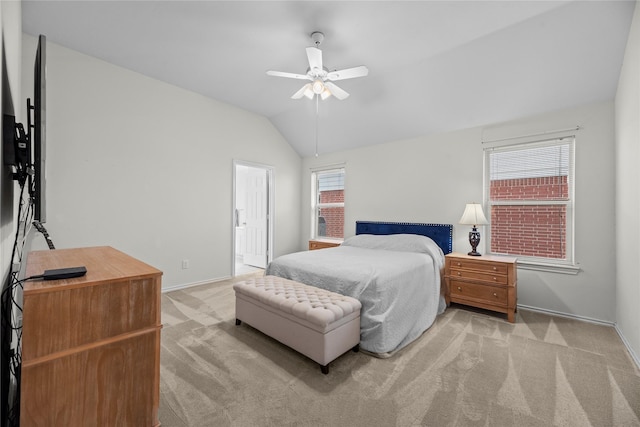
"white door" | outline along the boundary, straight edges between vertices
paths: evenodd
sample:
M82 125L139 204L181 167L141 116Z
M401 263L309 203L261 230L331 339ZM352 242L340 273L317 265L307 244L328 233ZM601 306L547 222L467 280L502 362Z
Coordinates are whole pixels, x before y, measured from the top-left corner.
M268 222L268 175L265 169L249 167L247 176L245 240L246 244L244 255L244 263L250 265L261 268L266 268L267 262Z

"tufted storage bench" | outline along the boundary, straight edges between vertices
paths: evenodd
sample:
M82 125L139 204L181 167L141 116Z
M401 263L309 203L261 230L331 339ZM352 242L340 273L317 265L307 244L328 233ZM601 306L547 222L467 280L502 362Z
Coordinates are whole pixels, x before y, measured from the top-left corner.
M275 276L265 276L233 284L236 300L236 325L240 325L242 321L301 353L320 364L324 374L328 374L328 364L350 349L357 351L360 339L360 314L361 304L357 299Z

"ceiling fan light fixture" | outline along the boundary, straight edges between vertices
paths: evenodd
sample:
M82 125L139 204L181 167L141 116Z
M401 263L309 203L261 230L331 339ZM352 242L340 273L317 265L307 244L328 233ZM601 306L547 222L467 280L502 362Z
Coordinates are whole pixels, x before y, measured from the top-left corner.
M366 66L360 66L339 70L330 71L327 67L323 66L322 52L319 47L325 36L320 32L316 31L310 35L316 47L306 47L307 58L309 66L305 74L301 74L277 71L267 71L267 75L305 80L309 81L290 98L295 99L299 99L304 96L311 100L315 97L318 100L324 100L332 96L339 100L344 100L350 95L332 82L354 78L363 77L368 75L368 70Z
M321 99L324 100L326 99L332 95L329 89L325 87L325 88L321 94L320 95Z
M325 89L325 87L323 83L320 79L316 79L312 84L312 89L315 94L322 94Z
M315 94L313 90L312 89L310 84L307 84L303 94L305 96L309 99L313 99L313 98Z

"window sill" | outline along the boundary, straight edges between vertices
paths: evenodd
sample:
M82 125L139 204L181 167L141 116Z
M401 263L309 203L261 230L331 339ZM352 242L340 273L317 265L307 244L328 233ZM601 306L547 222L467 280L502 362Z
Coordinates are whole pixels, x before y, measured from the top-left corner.
M521 269L539 271L573 275L577 275L581 269L579 265L567 264L553 263L529 260L525 260L517 259L517 267Z

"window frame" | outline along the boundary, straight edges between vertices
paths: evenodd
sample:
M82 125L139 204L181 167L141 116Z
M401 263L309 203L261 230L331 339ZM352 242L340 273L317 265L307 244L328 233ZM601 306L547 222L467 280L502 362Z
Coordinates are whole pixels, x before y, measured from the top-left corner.
M518 142L507 142L500 145L483 148L484 164L484 173L483 182L484 194L483 199L487 217L491 218L492 207L514 205L521 206L562 205L566 206L565 229L565 259L529 256L507 253L499 253L491 251L491 226L486 227L485 235L487 243L486 252L497 255L508 255L517 257L518 267L526 269L571 274L577 274L580 268L575 259L575 162L576 140L575 135L549 139ZM515 200L491 200L490 195L491 172L490 157L492 153L520 151L540 147L560 146L561 145L569 145L568 196L566 200L549 200L537 199Z
M320 203L319 200L320 193L318 175L341 172L343 175L343 197L346 189L346 168L344 164L339 164L337 165L333 165L315 168L311 168L311 196L310 217L311 221L310 234L310 238L314 240L325 240L341 242L344 240L344 234L345 220L343 216L343 237L341 238L323 236L319 236L318 233L319 213L321 208L341 207L345 210L345 202ZM347 200L345 196L343 200Z

